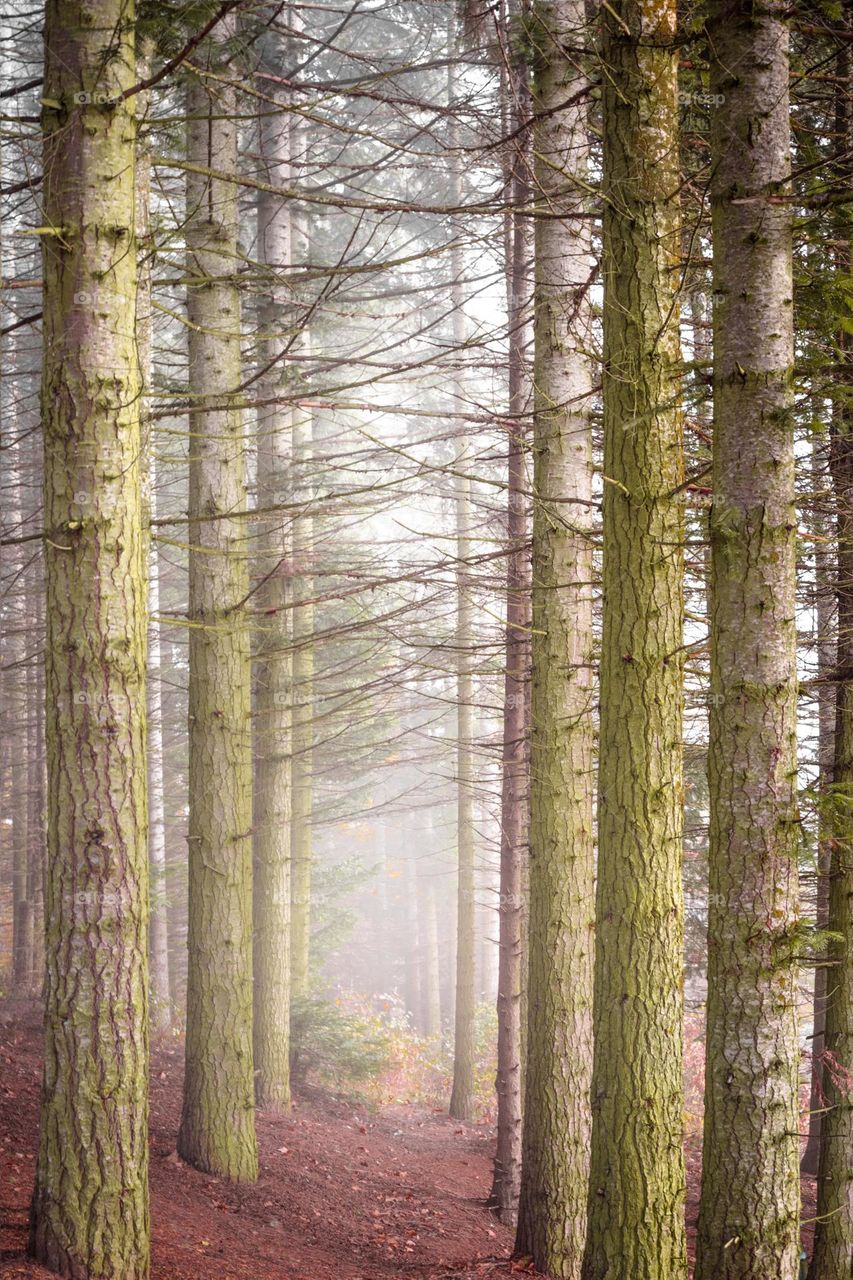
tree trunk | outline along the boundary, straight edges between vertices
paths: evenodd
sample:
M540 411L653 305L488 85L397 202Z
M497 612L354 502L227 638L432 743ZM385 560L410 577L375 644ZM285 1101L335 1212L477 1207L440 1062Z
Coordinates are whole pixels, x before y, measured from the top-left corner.
M831 429L830 460L837 516L837 629L836 710L831 805L829 809L830 858L828 925L830 936L822 1068L824 1102L817 1187L817 1217L810 1280L848 1280L853 1272L853 1093L850 1088L853 1071L853 838L850 831L853 808L853 602L853 413L849 399L853 354L849 297L836 334L838 370ZM837 180L851 182L850 50L842 36L836 63L837 78L835 132ZM842 222L834 259L839 278L849 277L851 265L849 227ZM847 9L843 35L849 35L853 17Z
M133 12L123 0L103 0L96 10L78 0L50 0L46 6L44 108L43 268L44 290L44 503L47 628L45 651L48 778L48 872L46 910L45 1059L38 1158L31 1212L30 1251L39 1264L74 1280L145 1280L149 1272L147 1050L147 837L145 716L145 593L140 478L139 367L134 330L136 275L134 187L135 103L121 96L135 81Z
M149 624L148 643L148 770L150 913L149 946L150 989L149 998L151 1030L158 1035L166 1034L171 1026L171 1003L169 982L163 758L159 557L156 541L146 532ZM156 472L149 411L152 367L152 276L150 256L150 187L151 161L144 123L149 109L149 94L145 92L136 95L139 143L137 153L136 184L137 245L139 252L136 328L143 393L141 419L143 443L144 507L148 522L156 516ZM142 81L151 73L152 42L145 38L138 53L137 76Z
M509 357L508 384L509 433L508 437L506 627L501 790L500 877L498 908L497 1072L497 1142L489 1203L506 1225L516 1225L521 1177L522 1133L521 993L523 968L522 923L525 906L522 896L522 870L530 835L529 807L530 803L528 742L530 585L526 451L524 415L528 405L530 382L525 353L529 321L529 238L527 220L514 211L505 215L505 244ZM505 133L514 134L521 124L529 124L529 94L526 65L516 63L504 78L503 95L506 107ZM507 198L519 207L529 199L529 140L525 130L513 144L511 157L505 166ZM514 39L505 19L506 40Z
M248 592L243 427L236 392L241 380L239 299L235 276L237 257L237 187L231 182L190 171L187 181L187 251L190 390L194 406L190 415L189 752L189 869L186 1064L183 1107L178 1140L179 1155L200 1169L236 1180L253 1181L257 1175L252 1038L250 646L244 606ZM192 164L231 174L237 165L236 98L227 67L228 41L235 29L233 14L221 20L197 57L215 74L210 78L190 75L188 153Z
M285 1109L290 1105L290 1046L291 744L292 652L290 648L289 521L284 513L261 516L258 531L260 585L255 598L256 626L254 743L255 763L253 920L254 924L254 1032L255 1094L258 1107ZM258 311L261 331L259 395L262 404L286 393L288 371L285 361L292 310L288 272L293 262L290 204L264 191L258 195L258 253L268 275L265 297ZM258 411L258 507L265 512L286 501L290 483L292 411L287 404L269 403ZM291 187L291 119L287 94L280 86L261 80L264 102L258 125L264 180L280 188ZM279 77L286 65L286 41L271 28L259 45L261 68Z
M798 821L796 802L796 634L791 215L785 192L789 178L788 43L781 5L774 3L759 12L734 0L717 0L712 11L712 90L720 104L713 114L712 153L713 286L715 303L711 657L712 691L709 742L710 840L705 1142L697 1250L697 1280L795 1280L799 1267L798 1088L799 1056L796 1011L796 952Z
M460 439L455 449L454 480L456 535L456 617L455 634L457 726L456 763L457 817L457 912L454 1015L454 1059L452 1088L449 1110L452 1117L466 1121L474 1118L474 1078L475 1060L474 1027L476 1000L475 945L475 861L473 803L474 764L473 757L474 721L473 688L473 604L468 560L471 554L472 508L466 442ZM464 259L461 246L461 225L454 219L452 244L450 252L452 321L454 360L461 364L466 341L466 321L464 307ZM461 159L455 152L451 156L451 205L459 205L461 194ZM450 111L454 110L453 68L448 67L448 96ZM456 131L451 118L451 149L456 147ZM461 391L461 375L455 378L457 396Z
M600 751L591 1160L588 1230L583 1280L630 1274L633 1280L683 1280L687 1272L684 1218L683 1106L682 679L683 513L679 490L683 477L678 300L680 255L676 15L675 0L619 0L604 17L603 64L604 190L603 252L604 316L604 536Z
M294 418L292 440L295 475L294 488L304 502L295 515L293 526L294 598L293 623L293 806L291 830L293 870L292 901L292 976L294 997L307 995L310 979L311 883L313 854L314 644L314 588L313 561L314 524L310 506L311 496L310 479L313 455L313 424L310 410L299 410Z
M171 1028L171 1008L168 933L168 901L166 875L166 841L164 795L164 760L162 706L162 657L160 627L159 555L156 542L152 540L149 549L149 608L152 621L149 628L148 649L148 739L149 761L148 777L150 821L149 855L151 890L151 908L149 944L151 1027L154 1032L163 1035ZM153 489L153 456L150 461L152 490L149 510L152 516L157 512Z
M534 426L533 626L531 731L530 944L524 1135L517 1252L531 1255L538 1269L573 1280L579 1276L585 1237L590 1124L589 1093L592 1054L593 794L592 469L590 340L591 306L588 293L593 269L590 223L581 216L586 204L587 111L585 66L574 50L582 43L585 19L582 0L558 0L535 9L535 151L537 205L543 216L536 222ZM570 156L571 170L567 179L563 157Z

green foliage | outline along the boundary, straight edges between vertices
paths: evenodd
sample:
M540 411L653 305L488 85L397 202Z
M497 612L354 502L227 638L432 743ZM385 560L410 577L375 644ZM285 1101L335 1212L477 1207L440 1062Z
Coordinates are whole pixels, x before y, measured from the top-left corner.
M388 1029L379 1017L370 1017L361 1011L343 1006L341 1002L308 995L294 1002L291 1011L291 1076L294 1081L304 1082L309 1074L315 1073L325 1083L338 1087L342 1084L363 1082L378 1077L386 1068L390 1060L390 1039Z
M291 1014L291 1076L297 1084L308 1079L331 1088L355 1093L363 1104L375 1107L391 1104L417 1104L443 1110L447 1107L453 1074L452 1046L443 1040L420 1036L412 1027L409 1017L392 996L376 1002L354 995L343 995L333 999L315 994L295 1002ZM474 1080L476 1119L494 1121L497 1015L491 1002L477 1005L474 1024L475 1067Z

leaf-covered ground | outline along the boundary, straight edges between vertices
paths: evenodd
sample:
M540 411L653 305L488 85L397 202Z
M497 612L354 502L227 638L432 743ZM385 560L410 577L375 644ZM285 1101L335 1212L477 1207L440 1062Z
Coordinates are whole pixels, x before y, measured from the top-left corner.
M239 1187L199 1173L177 1160L175 1138L180 1108L183 1047L176 1044L153 1049L151 1081L151 1200L153 1280L380 1280L384 1277L440 1278L519 1274L506 1263L512 1237L483 1206L490 1182L493 1135L490 1126L463 1126L429 1109L397 1105L374 1114L317 1090L300 1094L290 1115L258 1114L261 1172L257 1185ZM46 1278L49 1274L25 1260L27 1208L35 1158L40 1070L40 1028L33 1012L7 1006L0 1034L0 1275Z
M523 1262L510 1262L512 1236L483 1205L490 1185L494 1133L491 1124L461 1126L443 1113L423 1106L389 1105L374 1112L313 1088L299 1094L290 1115L257 1114L262 1173L256 1186L236 1186L197 1172L176 1158L175 1141L181 1100L182 1045L155 1045L151 1073L151 1166L152 1280L466 1280L496 1280L533 1273ZM40 1078L41 1027L34 1008L6 1003L0 1006L0 1276L49 1280L49 1273L25 1260L27 1211L35 1158ZM689 1241L692 1255L700 1166L698 1134L687 1145ZM805 1183L804 1238L809 1245L814 1207L813 1179Z

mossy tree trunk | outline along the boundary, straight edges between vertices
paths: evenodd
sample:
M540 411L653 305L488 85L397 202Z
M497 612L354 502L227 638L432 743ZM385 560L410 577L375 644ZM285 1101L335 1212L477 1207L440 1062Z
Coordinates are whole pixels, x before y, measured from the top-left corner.
M687 1273L684 1216L683 1114L682 728L683 512L679 490L683 477L678 293L680 257L676 13L675 0L618 0L603 18L603 275L604 535L600 748L591 1162L584 1280L629 1276L634 1280L683 1280Z
M134 185L135 103L122 95L135 83L134 14L126 0L49 0L45 14L43 249L44 307L43 418L47 625L45 650L48 781L48 865L46 907L45 1059L38 1158L31 1212L30 1252L43 1267L75 1280L145 1280L149 1273L147 1085L147 944L148 910L145 715L145 575L140 474L139 367L134 329L136 278Z
M712 89L718 101L712 120L712 200L714 321L714 389L711 624L709 915L704 1158L697 1246L698 1280L794 1280L799 1268L798 1063L795 925L798 907L796 773L796 641L794 468L792 398L793 338L791 217L786 191L789 178L788 39L781 5L773 2L759 11L739 0L717 0L711 11Z
M590 1129L589 1091L591 1070L594 885L593 836L592 542L591 311L589 292L593 270L590 222L585 218L587 150L586 69L577 49L583 45L585 18L582 0L553 0L534 8L534 149L537 210L534 311L534 470L530 888L527 1064L521 1191L516 1252L531 1255L539 1270L572 1280L579 1277L584 1248Z
M241 380L239 297L237 287L237 188L233 182L190 171L187 180L187 219L190 412L189 753L189 866L187 1015L184 1098L178 1141L179 1155L200 1169L236 1180L252 1181L257 1175L252 1038L252 976L250 656L245 604L248 592L244 433L236 390ZM192 164L224 174L236 173L237 151L236 96L227 62L234 30L233 14L223 19L197 55L202 72L190 74L188 98L188 155Z
M274 508L285 501L290 490L292 411L288 405L272 403L287 392L287 349L291 345L292 301L287 275L293 261L290 202L264 191L258 195L258 255L266 271L265 297L259 309L261 377L259 381L258 444L258 507L266 514L259 517L257 574L254 729L254 841L253 845L254 1029L255 1092L258 1106L281 1109L290 1106L290 1053L291 737L292 667L290 599L290 521L288 513L274 514ZM260 40L260 89L264 97L258 126L264 180L284 189L292 185L290 104L285 90L265 75L280 77L286 65L287 42L271 27Z

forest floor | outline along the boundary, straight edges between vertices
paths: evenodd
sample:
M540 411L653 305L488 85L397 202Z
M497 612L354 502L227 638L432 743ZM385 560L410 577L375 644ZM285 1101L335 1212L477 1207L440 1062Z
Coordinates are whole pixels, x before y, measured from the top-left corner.
M319 1089L300 1091L290 1114L257 1113L261 1176L254 1186L239 1186L200 1173L177 1159L174 1142L180 1114L183 1049L178 1041L153 1046L151 1068L150 1172L152 1239L152 1280L462 1280L496 1280L534 1274L528 1266L510 1261L512 1235L484 1206L490 1186L494 1135L492 1125L461 1125L440 1112L414 1105L392 1105L373 1111ZM41 1022L34 1007L0 1003L0 1276L47 1280L51 1274L26 1260L27 1214L35 1163L40 1082ZM698 1140L687 1145L688 1221L691 1256L700 1166ZM805 1221L813 1214L813 1184L805 1184Z
M398 1104L370 1114L358 1105L310 1088L300 1093L286 1117L260 1112L257 1118L261 1173L255 1186L238 1186L200 1173L178 1160L174 1144L180 1112L183 1046L177 1042L153 1047L151 1069L150 1172L152 1239L152 1280L418 1280L486 1280L525 1272L508 1261L513 1236L483 1206L490 1187L493 1132L489 1125L461 1125L429 1109ZM0 1009L0 1276L47 1280L49 1273L25 1260L27 1215L35 1162L40 1082L41 1026L36 1011L8 1004Z

